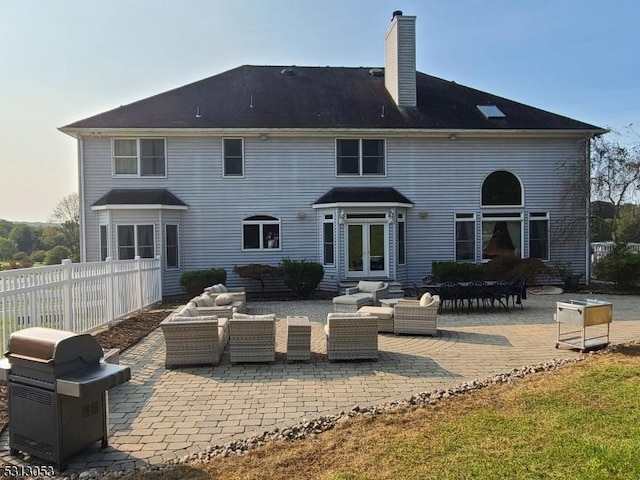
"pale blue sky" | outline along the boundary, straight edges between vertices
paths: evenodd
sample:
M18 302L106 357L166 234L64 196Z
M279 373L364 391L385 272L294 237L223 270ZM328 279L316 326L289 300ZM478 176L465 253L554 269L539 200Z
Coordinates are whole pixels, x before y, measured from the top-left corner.
M640 28L640 3L636 0L447 0L271 0L111 0L104 2L81 0L1 0L0 9L0 218L16 221L46 221L58 200L78 189L76 141L56 130L65 124L246 64L263 65L384 66L384 36L394 9L417 17L417 66L420 71L603 127L620 129L640 119Z

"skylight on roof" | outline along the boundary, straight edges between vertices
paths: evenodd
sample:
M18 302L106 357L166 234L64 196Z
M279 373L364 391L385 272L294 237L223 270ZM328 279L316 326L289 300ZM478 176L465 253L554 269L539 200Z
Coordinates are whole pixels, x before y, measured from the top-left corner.
M507 116L495 105L477 105L478 110L488 119L504 118Z

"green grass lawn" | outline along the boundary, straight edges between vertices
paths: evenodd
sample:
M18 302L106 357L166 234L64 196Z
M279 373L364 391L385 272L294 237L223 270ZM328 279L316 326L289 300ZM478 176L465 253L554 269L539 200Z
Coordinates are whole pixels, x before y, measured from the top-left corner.
M617 479L640 478L640 345L631 345L616 352L593 356L585 361L553 372L533 375L513 384L495 385L468 395L461 395L429 406L360 419L311 439L295 442L270 444L241 457L217 458L205 465L190 465L159 474L137 473L128 479L242 479L283 478L337 480L394 479Z

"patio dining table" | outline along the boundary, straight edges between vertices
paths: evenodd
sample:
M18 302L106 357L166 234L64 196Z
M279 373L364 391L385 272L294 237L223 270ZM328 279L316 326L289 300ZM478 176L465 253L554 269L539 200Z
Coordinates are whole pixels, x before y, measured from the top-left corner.
M476 300L476 308L480 309L480 302L482 301L483 309L486 310L487 303L490 302L492 307L498 302L498 309L502 306L508 312L508 299L510 295L510 286L501 291L496 291L496 286L503 285L503 282L495 281L483 281L482 285L477 286L484 287L486 291L479 293L478 289L474 289L475 282L443 282L428 284L423 284L423 288L421 293L428 292L434 295L439 295L441 299L440 311L446 308L447 303L451 306L453 311L460 311L464 309L464 304L467 303L467 312L469 312L474 300Z

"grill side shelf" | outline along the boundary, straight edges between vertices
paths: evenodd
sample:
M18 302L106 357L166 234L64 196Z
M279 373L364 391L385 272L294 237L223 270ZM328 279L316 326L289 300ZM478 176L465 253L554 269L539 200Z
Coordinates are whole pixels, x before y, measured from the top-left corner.
M131 374L130 367L126 366L104 363L100 362L97 366L90 368L61 377L56 380L56 392L59 394L74 397L82 397L104 391L126 382L131 379Z

